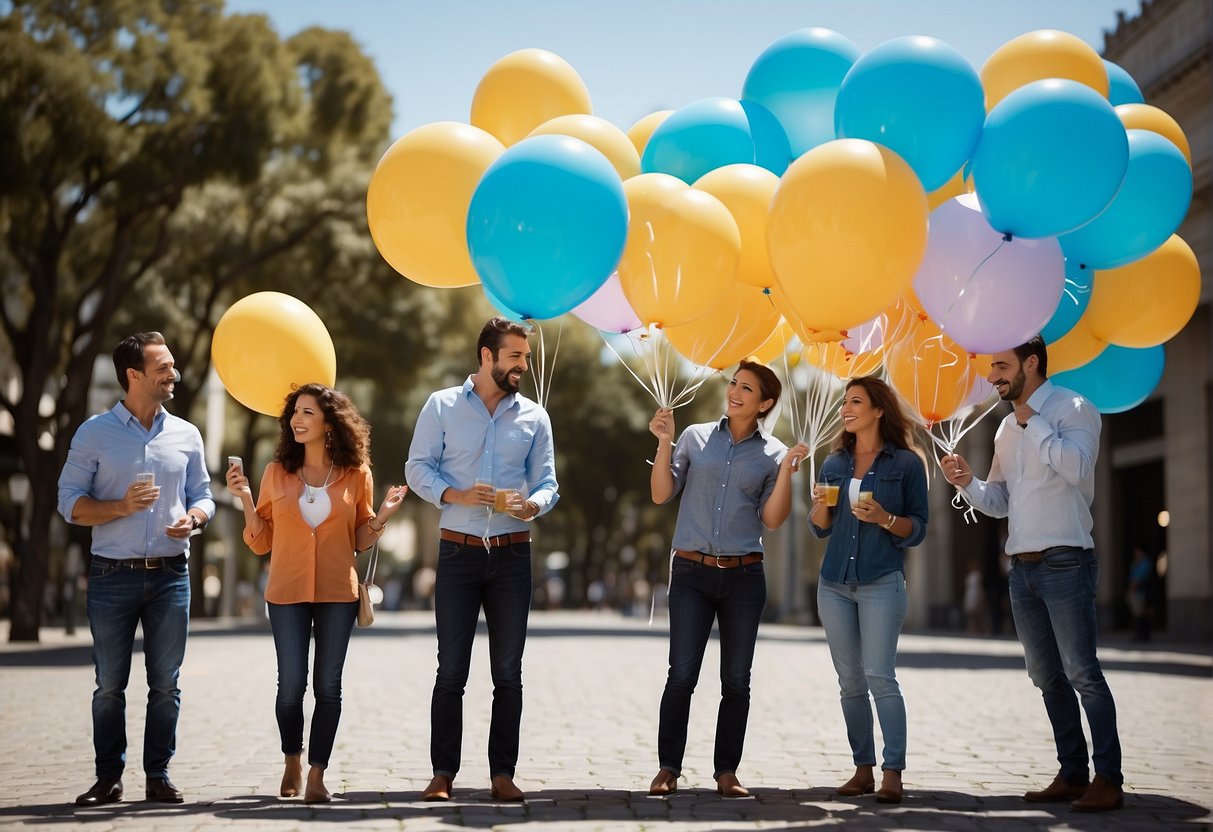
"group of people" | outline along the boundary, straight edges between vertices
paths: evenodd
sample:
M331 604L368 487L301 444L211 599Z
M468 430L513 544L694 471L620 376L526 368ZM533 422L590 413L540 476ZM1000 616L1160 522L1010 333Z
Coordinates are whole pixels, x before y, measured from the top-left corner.
M492 797L506 802L526 799L515 781L522 708L522 663L532 591L530 523L558 502L552 427L546 410L518 392L530 362L529 327L495 317L482 328L476 347L477 369L461 385L432 393L418 417L405 471L408 486L391 486L374 510L368 426L347 396L322 384L307 384L291 392L279 418L280 438L255 496L239 459L231 458L224 480L243 508L245 543L258 555L273 553L265 593L279 670L275 709L285 762L279 795L316 803L332 799L323 781L340 718L342 670L358 607L358 553L373 548L410 489L442 511L434 604L439 658L430 711L432 777L421 799L450 800L461 761L463 699L479 615L487 621L493 694L487 753ZM88 807L121 800L126 751L125 696L136 624L142 622L149 690L143 760L148 801L182 802L184 796L168 777L180 702L178 680L188 629L188 544L215 513L198 429L163 409L180 377L160 333L140 333L121 341L113 356L124 399L78 429L60 479L60 512L68 522L94 527L87 599L97 679L93 707L96 783L75 802ZM1091 536L1092 477L1098 444L1099 414L1081 397L1047 381L1044 341L1037 339L995 356L989 379L1014 409L998 428L990 474L979 481L959 454L940 460L945 476L987 515L1010 518L1011 603L1031 679L1041 691L1056 741L1060 771L1050 786L1024 794L1027 801L1070 801L1077 811L1119 809L1123 796L1114 704L1095 653L1095 588L1098 572ZM811 450L802 441L789 448L770 432L782 384L765 365L743 360L727 385L722 418L676 431L672 410L659 408L648 426L658 443L649 481L654 503L679 502L670 558L668 676L660 704L653 796L674 793L681 778L691 700L714 623L719 631L721 691L713 763L716 791L728 798L750 794L738 777L748 720L751 670L765 599L763 529L777 529L791 513L794 476ZM895 391L876 377L860 377L846 384L839 433L812 489L809 529L828 540L818 588L818 608L839 683L843 721L856 769L837 794L899 803L907 753L907 714L896 672L897 642L907 609L905 552L923 541L927 526L926 461ZM312 641L314 701L304 779L304 699ZM1091 725L1095 779L1091 777L1076 690ZM884 741L877 789L873 701Z

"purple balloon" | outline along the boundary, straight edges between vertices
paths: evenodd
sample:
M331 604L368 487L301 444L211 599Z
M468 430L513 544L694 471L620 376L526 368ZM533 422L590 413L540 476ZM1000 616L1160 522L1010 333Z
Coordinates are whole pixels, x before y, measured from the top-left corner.
M599 330L622 334L641 326L641 322L633 310L624 294L617 273L612 273L590 298L571 310L576 317Z
M842 340L841 344L843 348L853 353L868 353L884 345L884 333L887 326L887 318L884 313L880 313L872 319L855 327L848 328L847 337Z
M932 320L951 338L970 352L987 354L1010 349L1035 336L1050 319L1059 302L1065 279L1063 252L1056 238L1027 239L1016 237L1008 240L986 222L975 195L966 194L947 201L931 213L927 250L913 282L914 291Z

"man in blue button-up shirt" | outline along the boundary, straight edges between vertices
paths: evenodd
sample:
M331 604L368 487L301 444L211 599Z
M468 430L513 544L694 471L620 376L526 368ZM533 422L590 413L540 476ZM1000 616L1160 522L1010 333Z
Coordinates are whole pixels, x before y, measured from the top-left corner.
M126 747L125 690L129 676L136 625L142 623L149 692L143 759L149 800L180 803L183 795L168 779L168 764L174 753L180 694L177 684L187 636L190 592L187 564L190 537L215 511L200 433L193 425L166 412L161 405L172 398L178 377L172 355L159 332L128 336L114 351L115 370L126 397L109 411L90 418L75 434L59 482L59 511L69 523L93 527L87 603L97 683L92 702L97 783L75 801L80 805L98 805L121 800Z
M478 617L483 606L490 642L490 664L494 688L488 752L492 792L496 799L521 800L525 796L513 782L518 753L522 698L521 666L532 589L529 521L550 509L557 499L552 429L544 408L518 393L518 384L529 363L528 327L495 317L482 328L477 347L479 369L461 385L433 393L419 414L406 466L406 479L413 492L442 509L435 597L438 667L431 708L431 755L434 777L422 796L428 800L448 800L461 758L462 704Z

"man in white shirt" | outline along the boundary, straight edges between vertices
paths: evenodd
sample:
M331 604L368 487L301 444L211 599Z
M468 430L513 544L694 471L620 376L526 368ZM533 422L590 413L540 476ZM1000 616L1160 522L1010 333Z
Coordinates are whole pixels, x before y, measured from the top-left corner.
M974 477L966 460L958 454L942 458L945 477L964 492L973 506L991 517L1008 517L1007 555L1012 561L1009 583L1012 612L1031 679L1041 691L1055 737L1061 771L1047 788L1023 795L1030 802L1070 801L1074 810L1092 812L1120 809L1123 804L1121 757L1114 701L1097 657L1095 598L1099 566L1093 550L1091 506L1101 418L1094 406L1078 394L1047 381L1047 352L1039 335L1016 349L993 354L989 381L1014 408L998 427L991 470L985 482ZM1089 782L1088 755L1076 693L1080 696L1091 730L1095 779Z

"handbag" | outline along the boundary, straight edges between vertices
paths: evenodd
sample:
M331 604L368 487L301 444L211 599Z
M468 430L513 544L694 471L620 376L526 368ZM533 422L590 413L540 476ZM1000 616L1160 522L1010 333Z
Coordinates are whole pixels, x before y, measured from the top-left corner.
M370 627L374 620L374 607L371 598L371 591L374 587L374 575L377 564L378 543L375 544L367 569L367 575L365 581L359 582L357 587L358 599L357 626L363 628Z

